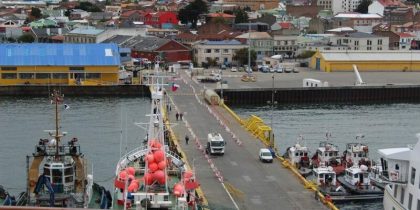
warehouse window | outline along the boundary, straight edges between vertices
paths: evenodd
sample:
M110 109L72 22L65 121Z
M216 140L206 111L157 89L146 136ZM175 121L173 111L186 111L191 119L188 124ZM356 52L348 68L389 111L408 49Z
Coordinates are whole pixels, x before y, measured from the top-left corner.
M1 67L1 70L5 71L12 70L17 70L17 67Z
M86 73L85 77L87 78L85 79L98 79L102 76L101 75L100 73Z
M79 67L75 66L77 67L69 67L69 70L72 71L73 70L74 71L78 71L82 70L83 72L84 68L85 67Z
M3 73L1 76L2 79L17 79L17 74L15 73Z
M66 73L53 73L53 79L68 79L68 74Z
M47 79L51 78L51 75L48 73L36 73L35 76L36 79Z
M19 78L22 79L34 79L35 78L35 74L33 73L19 73Z

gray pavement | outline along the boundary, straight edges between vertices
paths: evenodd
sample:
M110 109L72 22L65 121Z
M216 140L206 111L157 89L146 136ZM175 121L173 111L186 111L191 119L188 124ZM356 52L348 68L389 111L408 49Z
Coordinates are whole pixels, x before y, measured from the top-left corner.
M345 72L323 72L312 70L308 68L296 67L299 69L299 73L268 73L256 72L252 73L257 77L257 82L241 82L241 76L246 73L242 72L231 72L228 70L223 71L223 79L228 81L228 88L233 89L260 88L272 88L272 75L275 74L275 88L297 88L302 87L303 79L310 78L328 82L330 86L334 87L349 86L353 86L356 80L356 77L353 71ZM360 72L363 81L367 83L367 85L373 86L396 85L420 85L420 72ZM207 87L215 88L216 84L206 84ZM210 69L205 72L209 73L212 71L219 71L216 69Z
M233 137L219 123L206 107L199 104L194 96L190 87L179 80L181 87L177 92L170 92L169 94L180 111L185 113L184 117L189 123L192 129L198 137L201 144L205 145L208 132L220 132L227 142L227 144L224 156L220 156L212 157L212 161L220 171L226 185L232 186L229 191L233 198L239 209L327 209L322 204L314 199L314 193L304 189L303 185L288 170L283 168L277 160L272 164L264 164L259 161L258 156L258 149L264 147L262 143L253 137L240 126L225 110L218 107L213 107L213 111L217 113L220 118L241 141L242 145L237 144ZM235 206L229 197L228 193L214 175L209 165L201 152L195 148L193 138L188 146L182 141L182 147L188 157L190 163L194 162L194 165L197 171L197 176L212 209L234 209ZM180 125L174 127L174 131L180 140L184 139L186 131L185 125L181 123ZM191 81L183 71L180 75L186 79L188 83L193 85L198 93L202 86ZM172 113L172 121L176 112L173 108ZM203 101L201 95L199 100Z

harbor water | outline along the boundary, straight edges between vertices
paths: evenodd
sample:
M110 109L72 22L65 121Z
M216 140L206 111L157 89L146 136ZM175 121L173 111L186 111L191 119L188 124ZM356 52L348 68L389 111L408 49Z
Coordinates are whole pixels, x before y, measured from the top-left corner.
M329 140L336 144L343 150L346 143L355 141L356 134L364 134L364 138L356 141L369 144L370 154L375 159L379 158L375 150L381 148L406 146L410 144L415 144L417 140L415 134L420 131L420 104L381 104L379 105L278 105L272 113L270 106L256 107L232 107L239 115L245 118L252 114L262 117L266 123L270 125L272 115L277 146L283 151L288 147L294 145L299 135L303 136L302 144L308 146L313 152L317 147L319 141L324 140L326 131L331 132L332 136ZM145 115L150 113L150 99L140 97L127 98L112 97L66 97L64 103L71 107L65 110L63 105L61 109L61 126L63 131L68 131L68 135L64 139L64 144L73 137L77 137L81 145L82 151L90 162L95 181L111 189L116 164L120 156L120 151L124 153L139 145L145 136L145 131L133 124L137 122L145 122ZM26 156L31 154L39 139L48 137L44 130L54 130L54 110L47 96L43 98L24 98L4 97L0 98L0 131L1 135L0 184L14 194L25 190L26 164ZM382 209L382 203L356 204L338 206L342 209Z

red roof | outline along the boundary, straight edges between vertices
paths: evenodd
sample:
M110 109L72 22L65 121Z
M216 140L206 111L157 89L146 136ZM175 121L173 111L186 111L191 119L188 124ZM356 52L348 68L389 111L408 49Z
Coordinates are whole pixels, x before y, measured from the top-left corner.
M290 29L292 25L290 22L280 22L279 25L282 29Z
M401 38L410 37L417 37L415 35L408 33L403 33L405 32L401 33L397 33Z
M207 14L207 17L211 17L214 18L218 17L229 18L234 18L237 16L233 15L232 15L224 13L211 13Z
M407 6L398 0L379 0L377 1L385 7L394 6L400 6L402 7Z

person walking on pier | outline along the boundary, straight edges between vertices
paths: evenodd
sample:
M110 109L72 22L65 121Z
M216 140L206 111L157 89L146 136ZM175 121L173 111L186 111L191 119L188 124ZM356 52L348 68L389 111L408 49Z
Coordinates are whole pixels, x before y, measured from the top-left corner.
M176 120L178 121L179 117L179 113L177 112L175 116L176 116Z
M183 114L182 111L179 115L181 122L183 119Z
M185 136L185 141L188 146L189 139L188 135Z

